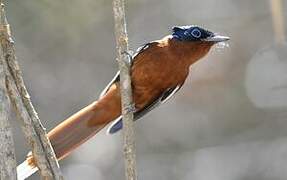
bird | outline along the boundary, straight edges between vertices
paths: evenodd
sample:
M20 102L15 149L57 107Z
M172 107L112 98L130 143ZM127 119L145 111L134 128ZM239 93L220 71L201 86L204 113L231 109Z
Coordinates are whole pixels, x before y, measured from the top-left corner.
M131 59L131 73L130 71L132 85L133 99L135 105L134 114L134 120L138 120L151 111L167 101L179 91L185 82L190 70L190 66L205 56L210 51L211 47L217 43L229 40L229 37L220 35L212 32L202 27L195 25L190 25L186 26L173 26L171 34L166 36L161 39L147 43L138 49ZM120 76L118 71L112 80L102 92L97 100L65 120L48 133L48 137L53 147L55 153L58 160L62 159L69 155L72 151L92 137L107 125L111 124L107 131L111 135L122 129L121 105L120 86ZM26 177L38 170L37 166L32 154L30 153L25 161L17 167L18 175L19 179Z

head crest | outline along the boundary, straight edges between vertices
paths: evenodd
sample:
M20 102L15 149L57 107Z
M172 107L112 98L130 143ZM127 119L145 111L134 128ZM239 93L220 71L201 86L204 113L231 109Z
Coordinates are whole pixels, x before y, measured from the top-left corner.
M199 41L206 38L213 36L213 33L198 26L192 25L188 26L176 26L172 28L173 31L172 36L177 39L183 41Z

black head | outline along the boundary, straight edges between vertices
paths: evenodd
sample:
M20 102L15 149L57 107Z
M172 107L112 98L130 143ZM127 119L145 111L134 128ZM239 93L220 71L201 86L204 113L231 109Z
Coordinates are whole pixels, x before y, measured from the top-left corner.
M197 26L191 25L193 26L176 26L172 28L173 32L172 34L173 38L174 38L181 41L204 41L215 42L220 42L229 40L229 38L227 37L218 35L202 28Z

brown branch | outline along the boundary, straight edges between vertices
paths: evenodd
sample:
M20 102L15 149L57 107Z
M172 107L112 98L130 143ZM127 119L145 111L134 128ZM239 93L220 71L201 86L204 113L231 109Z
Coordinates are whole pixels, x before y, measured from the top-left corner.
M117 59L119 67L120 73L120 80L121 98L122 108L123 128L124 148L125 170L126 180L137 180L136 167L135 142L135 134L134 129L133 114L134 106L133 102L131 86L130 67L130 58L128 52L128 38L127 34L125 17L124 0L113 0L113 8L115 24L116 49L117 53Z
M45 179L53 179L58 180L63 179L59 167L55 154L49 141L46 135L45 129L44 129L38 116L31 102L30 98L23 81L22 74L15 55L15 49L8 23L5 15L4 6L2 0L1 1L1 20L0 24L1 28L1 46L6 65L7 65L7 85L10 99L16 111L20 118L23 122L22 127L24 134L26 137L28 142L32 149L33 156L35 157L37 166L40 170L41 176Z
M1 52L0 61L0 114L0 179L7 180L16 180L16 161L14 149L14 145L12 132L10 124L8 120L10 110L9 101L7 95L6 87L5 83L5 79L4 58Z

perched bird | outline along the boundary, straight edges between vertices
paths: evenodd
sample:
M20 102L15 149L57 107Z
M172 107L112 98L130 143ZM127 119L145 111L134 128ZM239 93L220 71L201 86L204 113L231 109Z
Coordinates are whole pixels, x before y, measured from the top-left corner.
M132 59L131 73L133 96L135 106L134 119L137 120L156 107L168 100L182 87L189 73L189 67L207 54L212 46L216 43L229 40L230 38L216 34L197 26L177 26L172 28L172 34L165 37L159 40L148 43L139 49ZM121 111L121 100L119 86L119 71L113 79L103 91L98 100L89 105L67 119L50 131L48 135L56 155L59 160L67 156L76 148L93 136L109 123L114 121L109 128L108 131L111 135L122 128ZM18 166L19 176L29 176L33 170L37 169L32 154L25 162Z

